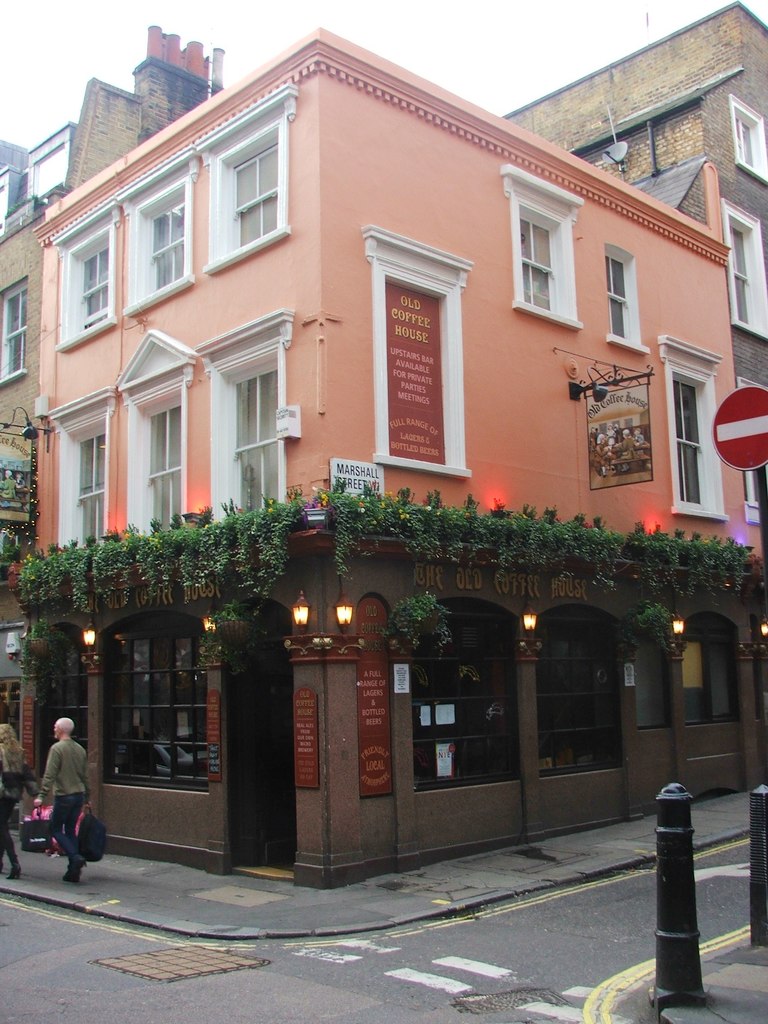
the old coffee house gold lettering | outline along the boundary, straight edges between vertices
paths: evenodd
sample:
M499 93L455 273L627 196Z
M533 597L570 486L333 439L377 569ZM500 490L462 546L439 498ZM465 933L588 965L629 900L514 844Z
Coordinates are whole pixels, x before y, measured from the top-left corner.
M498 594L502 595L521 596L533 598L540 598L540 576L533 574L526 574L509 572L499 569L494 576L494 586Z
M576 598L587 601L587 580L582 578L564 577L557 577L552 579L551 590L551 598Z
M201 598L209 598L221 596L218 584L213 581L202 584L184 585L184 603L189 603Z
M456 571L456 588L463 591L473 591L482 589L483 583L483 579L481 570L477 568L458 567Z
M417 586L442 590L443 588L443 570L442 566L425 563L416 563L414 570L414 581Z

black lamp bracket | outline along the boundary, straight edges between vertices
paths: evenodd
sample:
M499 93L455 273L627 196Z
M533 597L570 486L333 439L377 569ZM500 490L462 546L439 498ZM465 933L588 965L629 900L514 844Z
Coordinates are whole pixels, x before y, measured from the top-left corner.
M16 407L13 411L11 420L0 422L0 433L23 437L27 440L36 440L41 432L47 436L54 432L54 428L52 427L41 425L37 427L32 423L29 415L23 407ZM23 422L16 422L16 413L21 413L23 417ZM42 420L44 417L38 417Z
M601 402L606 399L610 391L618 391L627 389L637 383L648 383L654 374L653 368L649 365L645 371L640 373L634 373L629 369L614 364L602 370L596 363L587 370L589 381L569 382L569 398L574 401L579 401L584 394L585 398L590 394L595 402Z

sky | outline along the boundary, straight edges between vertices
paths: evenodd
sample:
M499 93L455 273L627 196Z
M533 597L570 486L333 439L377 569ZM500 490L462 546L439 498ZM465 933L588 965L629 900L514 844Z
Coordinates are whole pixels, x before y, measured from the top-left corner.
M182 48L192 39L203 43L206 56L216 47L224 49L224 84L228 87L321 26L494 113L503 115L726 6L726 0L550 0L534 3L521 0L475 0L468 4L438 0L313 0L288 0L277 5L229 0L131 0L123 4L76 0L54 6L52 0L37 0L33 16L23 3L5 3L2 18L4 90L0 116L0 139L31 149L70 121L77 122L87 81L93 77L133 92L133 69L146 57L147 29L151 25L180 36ZM746 0L745 6L768 25L768 0Z

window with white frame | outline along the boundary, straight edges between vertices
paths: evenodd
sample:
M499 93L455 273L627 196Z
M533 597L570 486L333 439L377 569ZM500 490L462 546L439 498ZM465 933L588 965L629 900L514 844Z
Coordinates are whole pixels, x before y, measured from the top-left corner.
M172 169L184 167L184 174L180 176L178 169L171 176L166 166L159 181L156 175L133 184L117 198L124 203L130 221L130 238L128 304L125 311L129 315L193 283L192 264L192 216L193 184L197 174L197 158L186 152L180 154Z
M115 311L115 270L114 266L115 234L115 223L102 220L98 224L66 232L55 240L62 254L63 269L62 278L62 303L61 346L66 347L116 322Z
M732 94L729 98L734 141L735 157L737 165L768 181L768 157L766 151L766 141L763 117Z
M152 492L152 503L153 519L167 528L173 516L181 514L181 406L174 406L156 413L150 417L150 462L149 481Z
M375 451L372 459L377 463L460 477L472 476L466 465L461 294L473 264L467 260L374 226L363 227L366 255L372 270L375 418ZM408 377L399 367L398 360L410 366Z
M285 370L285 351L291 344L293 315L289 310L281 309L201 345L198 350L211 377L211 415L218 428L212 442L212 504L215 509L231 504L244 509L259 508L268 497L282 498L286 488L284 442L277 438L276 417L278 407L285 404L286 385Z
M5 232L5 224L8 212L9 202L10 172L0 170L0 236Z
M636 260L631 254L613 245L605 245L605 256L606 282L608 304L608 328L607 341L610 343L644 351L650 351L641 343L636 276Z
M276 425L277 401L277 369L270 369L238 383L237 392L238 432L236 450L236 457L240 470L240 506L246 509L260 508L266 496L277 496L277 448Z
M54 188L65 184L68 171L70 153L75 126L70 124L30 151L29 160L29 194L39 197L43 197Z
M186 512L188 451L187 446L188 392L197 358L196 352L176 339L156 330L150 330L118 379L117 386L128 408L128 450L132 453L128 469L128 521L147 530L155 519L167 528L172 517Z
M109 388L86 396L81 400L53 410L49 414L57 429L59 436L60 465L59 488L59 542L63 545L75 540L82 543L90 537L100 538L106 531L108 512L108 476L110 424L115 405L115 389Z
M504 165L501 169L505 194L509 198L512 230L514 299L513 308L544 316L571 328L582 328L577 313L573 235L573 226L583 202L581 198L512 165Z
M755 471L743 473L744 503L745 523L752 525L760 525L760 515L757 473L765 473L765 468ZM763 386L754 381L738 376L736 381L737 387L756 386Z
M98 537L103 533L104 514L106 451L106 435L102 433L80 442L80 495L79 500L82 516L82 533L84 537Z
M5 293L3 304L2 347L2 359L0 367L0 379L5 379L20 373L25 369L25 362L27 319L27 289L25 284L14 287Z
M671 462L673 467L674 513L702 516L725 520L720 464L707 424L711 424L716 411L715 378L722 356L666 335L659 337L659 352L665 367L665 379L667 395Z
M212 272L289 234L288 213L288 124L295 119L297 88L288 84L199 141L198 148L210 170L210 249L206 272Z
M732 248L729 259L728 275L732 322L755 332L768 336L768 296L760 219L723 202L724 241Z

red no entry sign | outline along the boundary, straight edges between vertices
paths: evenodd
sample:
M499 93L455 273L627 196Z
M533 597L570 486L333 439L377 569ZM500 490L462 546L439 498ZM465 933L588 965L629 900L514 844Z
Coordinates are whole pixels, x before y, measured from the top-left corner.
M733 468L744 471L754 470L768 464L768 389L758 386L750 385L735 390L725 398L716 412L713 423L713 438L716 450L722 461Z

